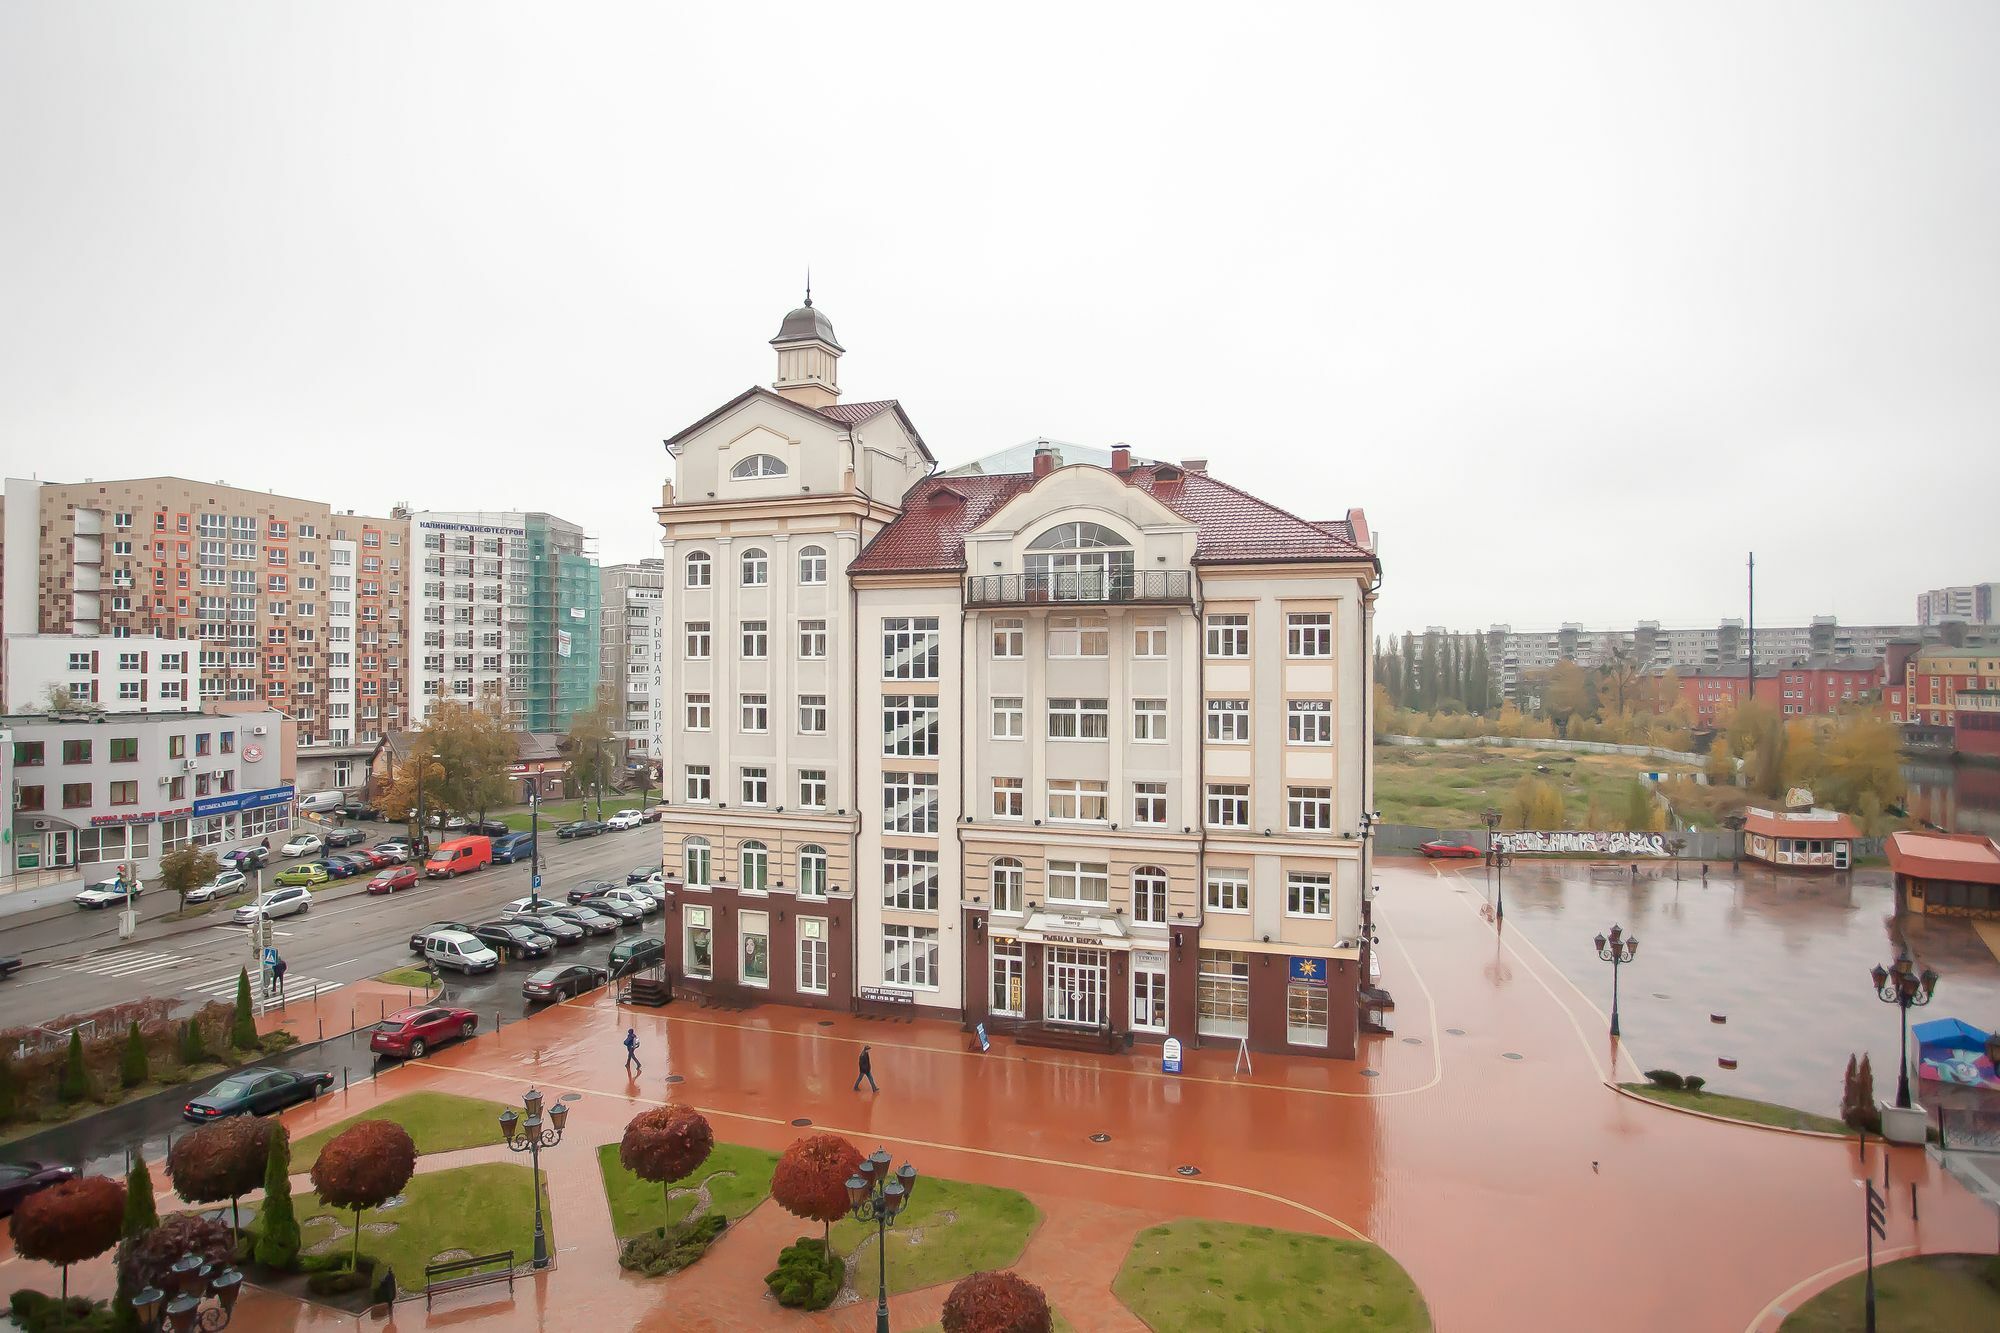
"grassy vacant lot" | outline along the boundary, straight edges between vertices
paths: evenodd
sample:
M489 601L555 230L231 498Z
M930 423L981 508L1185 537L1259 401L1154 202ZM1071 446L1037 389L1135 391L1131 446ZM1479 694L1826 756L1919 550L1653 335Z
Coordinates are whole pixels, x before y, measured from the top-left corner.
M1787 1106L1711 1092L1668 1089L1644 1083L1626 1083L1621 1086L1635 1094L1668 1104L1719 1116L1790 1129L1811 1130L1837 1134L1854 1132L1838 1120Z
M888 1235L888 1287L892 1294L955 1281L975 1271L1006 1268L1018 1260L1040 1215L1038 1208L1017 1191L934 1178L919 1178L911 1200ZM849 1219L833 1225L833 1247L842 1255L853 1253L866 1240L872 1245L875 1228ZM863 1263L870 1276L865 1286L873 1290L875 1258L871 1252ZM801 1223L800 1235L811 1233L813 1224Z
M1875 1272L1879 1326L1901 1333L1962 1333L1966 1330L2000 1328L2000 1259L1987 1255L1929 1255L1877 1265ZM1858 1333L1865 1328L1864 1297L1865 1274L1857 1274L1816 1295L1784 1321L1783 1333Z
M1459 749L1377 746L1375 750L1377 802L1387 822L1446 828L1473 829L1482 826L1481 813L1489 807L1501 808L1522 776L1543 776L1564 792L1569 827L1583 828L1592 794L1614 819L1623 813L1631 783L1647 772L1693 772L1684 765L1630 756L1577 754L1520 749L1470 747ZM1689 808L1681 814L1699 825L1714 822L1707 810ZM1668 795L1678 797L1677 784L1671 784ZM1703 790L1685 783L1689 792ZM1550 772L1537 774L1538 765Z
M640 1235L657 1227L674 1224L686 1217L698 1200L694 1189L703 1182L707 1182L711 1206L733 1224L768 1196L778 1154L734 1144L716 1143L707 1161L691 1176L675 1182L671 1188L689 1191L663 1201L664 1187L635 1177L619 1163L619 1144L611 1143L597 1148L598 1161L613 1219L615 1235L622 1239Z
M361 1249L395 1270L398 1287L405 1291L422 1291L425 1266L447 1251L463 1251L454 1258L513 1250L517 1266L532 1258L532 1183L529 1168L509 1163L476 1164L412 1177L402 1196L402 1204L362 1212ZM350 1210L328 1208L310 1190L293 1196L306 1250L317 1253L319 1245L344 1254L352 1249L355 1214ZM544 1222L552 1252L556 1243L551 1224Z
M1116 1295L1152 1328L1237 1333L1309 1328L1325 1333L1419 1333L1432 1327L1424 1302L1404 1270L1379 1247L1368 1243L1224 1222L1185 1220L1140 1231L1112 1287Z
M292 1147L292 1171L308 1171L323 1146L340 1132L363 1120L391 1120L409 1131L420 1155L500 1143L498 1116L504 1108L498 1103L446 1093L416 1092L393 1099L369 1111L341 1121L295 1142Z

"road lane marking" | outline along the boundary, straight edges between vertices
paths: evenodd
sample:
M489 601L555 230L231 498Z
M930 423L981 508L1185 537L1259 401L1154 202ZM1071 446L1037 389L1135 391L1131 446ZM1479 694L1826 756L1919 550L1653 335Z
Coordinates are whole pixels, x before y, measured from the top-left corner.
M58 970L78 974L111 977L121 977L177 965L189 960L183 956L146 951L112 953L58 965Z

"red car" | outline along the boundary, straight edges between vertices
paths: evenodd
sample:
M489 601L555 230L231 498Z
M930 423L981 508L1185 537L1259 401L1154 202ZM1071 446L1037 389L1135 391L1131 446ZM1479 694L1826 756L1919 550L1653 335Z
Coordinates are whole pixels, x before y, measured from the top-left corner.
M399 1058L422 1058L430 1048L454 1039L471 1037L477 1029L477 1015L470 1009L442 1007L417 1007L401 1010L384 1018L374 1027L370 1041L370 1050Z
M1477 859L1484 856L1482 849L1466 842L1446 839L1439 839L1422 844L1419 850L1424 856L1435 859Z
M370 894L386 894L417 886L420 877L416 867L404 866L377 874L368 882L366 891Z
M365 858L373 868L379 868L399 863L397 858L371 847L356 848L356 854Z

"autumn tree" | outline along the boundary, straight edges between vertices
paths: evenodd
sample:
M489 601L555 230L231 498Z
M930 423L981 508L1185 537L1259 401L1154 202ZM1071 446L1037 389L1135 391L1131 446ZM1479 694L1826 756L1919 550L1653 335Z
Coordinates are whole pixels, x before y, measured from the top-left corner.
M378 1207L401 1192L414 1173L417 1153L412 1138L402 1126L386 1120L361 1120L326 1143L309 1174L322 1205L354 1210L353 1270L358 1271L362 1213L369 1208Z
M442 777L434 790L426 777L426 802L443 810L483 821L490 808L506 803L509 789L505 769L517 756L512 732L499 706L486 705L474 707L447 700L433 709L420 735L442 769Z
M289 1187L290 1167L289 1134L280 1124L269 1138L264 1176L264 1201L258 1218L257 1237L254 1254L259 1262L276 1269L289 1269L297 1261L302 1239Z
M1784 795L1789 735L1783 719L1775 714L1767 714L1761 732L1756 740L1752 760L1752 788L1761 795L1774 800Z
M112 1248L119 1240L125 1209L125 1186L106 1177L82 1177L60 1182L25 1198L12 1215L11 1230L14 1251L25 1258L59 1265L62 1271L62 1300L67 1303L67 1270L70 1265L93 1258Z
M1581 717L1587 718L1594 712L1590 680L1583 668L1573 661L1565 660L1558 662L1547 671L1542 693L1542 712L1560 728L1566 730L1572 718Z
M1010 1271L983 1271L970 1274L955 1284L944 1302L941 1325L944 1333L1053 1333L1053 1315L1043 1289Z
M581 796L596 790L601 805L602 792L614 784L620 747L614 738L619 724L618 699L611 691L600 689L592 708L574 714L571 719L566 742L569 755L569 781L571 789Z
M443 789L445 769L421 734L413 738L411 752L396 763L390 783L377 803L387 819L407 824L413 841L421 841L424 832L418 825L419 795L426 810L437 808L437 793Z
M1561 791L1551 781L1531 775L1522 775L1503 804L1503 819L1508 826L1516 829L1559 830L1566 826L1566 807Z
M284 1132L278 1122L250 1116L238 1116L202 1125L173 1142L166 1163L169 1178L180 1198L192 1203L217 1203L226 1199L231 1206L233 1236L239 1225L238 1201L241 1195L257 1189L263 1181L270 1135Z
M212 881L220 871L220 863L212 852L193 844L189 844L167 854L161 861L157 881L176 894L182 911L186 908L188 895L196 889Z
M1877 714L1858 712L1840 718L1821 748L1819 781L1824 802L1834 808L1858 813L1865 812L1871 795L1877 810L1902 803L1905 792L1898 728Z
M676 1102L642 1112L628 1123L619 1146L619 1162L640 1179L662 1185L664 1202L670 1200L672 1183L687 1178L704 1163L713 1149L714 1139L708 1120L693 1108Z
M1732 785L1735 777L1735 760L1726 736L1717 735L1712 742L1703 768L1711 786Z
M849 1214L846 1181L857 1174L863 1155L838 1134L818 1133L798 1139L784 1151L775 1169L772 1184L772 1196L784 1209L806 1220L820 1220L824 1225L824 1239L830 1248L830 1225Z

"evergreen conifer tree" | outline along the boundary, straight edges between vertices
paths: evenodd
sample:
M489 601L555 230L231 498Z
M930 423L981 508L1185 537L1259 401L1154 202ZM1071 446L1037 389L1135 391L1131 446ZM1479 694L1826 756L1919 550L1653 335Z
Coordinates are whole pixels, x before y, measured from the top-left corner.
M254 1253L257 1261L273 1268L290 1269L297 1261L302 1239L289 1187L290 1164L289 1137L283 1126L277 1126L270 1137L264 1186L265 1196L257 1221L257 1239Z
M258 1047L258 1037L247 969L240 969L231 1034L231 1043L241 1050L250 1050Z
M127 1088L137 1087L145 1082L149 1074L149 1067L147 1053L138 1023L133 1021L128 1028L128 1039L121 1063L121 1084Z
M72 1029L70 1036L69 1048L58 1086L59 1097L65 1102L76 1102L88 1095L90 1089L88 1071L85 1061L80 1031Z

